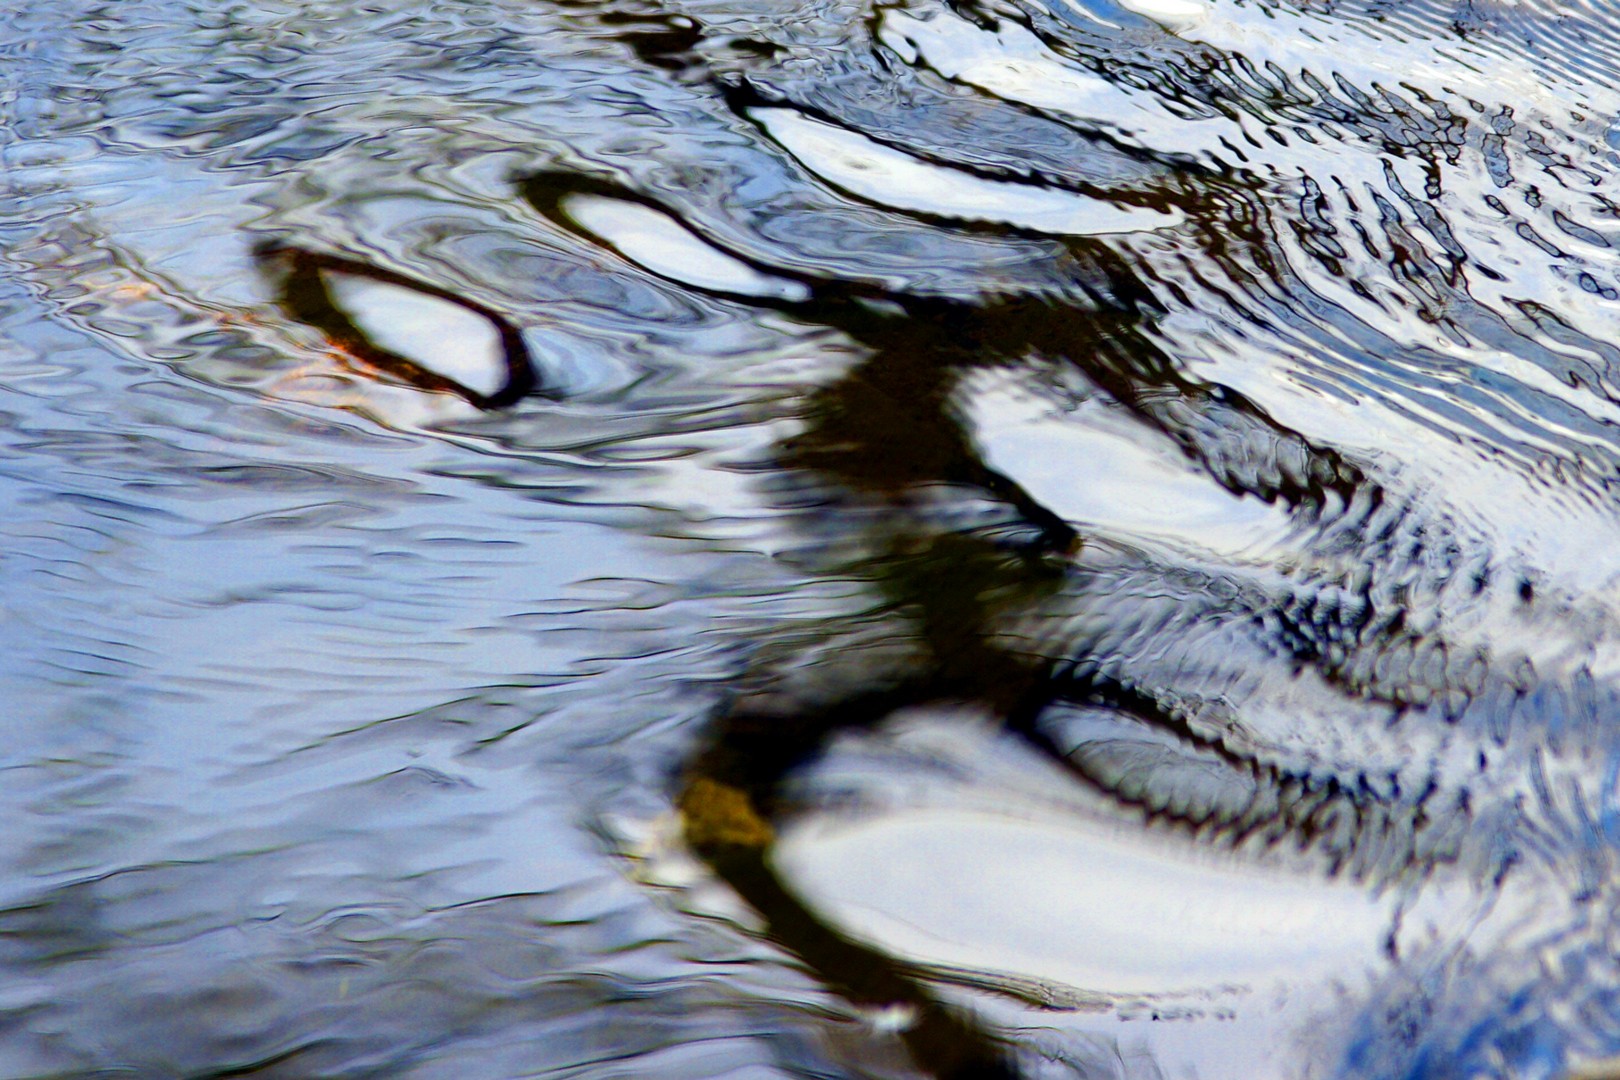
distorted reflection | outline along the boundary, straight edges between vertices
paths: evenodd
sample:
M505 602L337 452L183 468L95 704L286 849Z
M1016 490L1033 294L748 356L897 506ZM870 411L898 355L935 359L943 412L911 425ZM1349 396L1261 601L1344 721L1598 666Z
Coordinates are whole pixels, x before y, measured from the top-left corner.
M1591 3L1341 0L671 0L326 8L261 1L223 17L185 0L149 0L86 16L35 4L4 29L0 326L7 505L0 693L8 703L0 916L5 1075L800 1076L1603 1077L1620 1057L1616 959L1620 472L1620 202L1620 23Z
M269 248L265 259L272 267L282 263L281 303L292 315L325 332L337 346L374 367L395 373L422 389L457 394L480 408L498 408L516 401L535 388L535 372L520 332L501 316L469 300L376 267L333 256L282 248Z

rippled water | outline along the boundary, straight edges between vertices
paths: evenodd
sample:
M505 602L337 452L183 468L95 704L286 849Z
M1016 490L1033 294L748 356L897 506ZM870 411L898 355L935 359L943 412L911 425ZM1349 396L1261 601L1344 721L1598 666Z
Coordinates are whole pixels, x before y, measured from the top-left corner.
M0 1075L559 1076L1620 1077L1620 374L1620 9L1584 0L948 0L574 0L69 4L40 0L0 29L0 698L4 720L0 897Z

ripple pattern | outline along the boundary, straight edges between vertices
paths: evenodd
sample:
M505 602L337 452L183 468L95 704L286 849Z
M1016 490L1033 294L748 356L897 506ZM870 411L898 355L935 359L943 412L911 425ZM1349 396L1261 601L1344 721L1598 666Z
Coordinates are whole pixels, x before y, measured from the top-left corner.
M376 5L138 0L91 9L44 0L0 30L0 695L5 702L0 867L0 1072L7 1075L814 1076L1602 1077L1620 1060L1615 954L1620 686L1620 344L1620 20L1596 0L537 0Z

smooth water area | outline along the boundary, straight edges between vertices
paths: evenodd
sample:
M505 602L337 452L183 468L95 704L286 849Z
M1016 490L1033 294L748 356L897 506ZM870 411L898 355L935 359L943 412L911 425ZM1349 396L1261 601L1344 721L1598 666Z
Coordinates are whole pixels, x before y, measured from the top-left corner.
M448 0L38 1L12 11L0 36L0 1076L673 1077L1614 1078L1620 1061L1620 7L1592 0Z

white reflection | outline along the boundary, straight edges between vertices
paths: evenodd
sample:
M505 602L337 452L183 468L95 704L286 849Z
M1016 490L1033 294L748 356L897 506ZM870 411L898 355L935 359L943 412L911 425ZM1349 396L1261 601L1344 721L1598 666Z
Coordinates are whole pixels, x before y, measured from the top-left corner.
M488 318L456 303L404 286L323 268L319 276L337 308L375 345L483 395L493 395L504 387L508 378L507 355L498 330Z
M1170 118L1156 102L1090 73L1051 54L1032 32L1009 21L988 32L961 19L937 17L925 20L895 9L883 13L878 36L883 43L945 76L1012 101L1114 127L1129 129L1127 119L1142 115L1146 122L1161 123Z
M636 203L595 195L575 194L563 200L564 210L586 229L615 246L628 259L653 272L694 287L751 296L804 300L810 296L807 285L767 275L703 242L669 216Z
M811 172L854 195L890 207L964 220L996 222L1054 235L1094 235L1166 228L1181 221L1179 213L1119 205L1066 191L1025 184L988 180L962 170L931 164L853 132L780 108L751 109L751 115Z
M1394 917L1394 903L1349 885L1274 876L1248 868L1240 872L1185 853L1181 858L1080 823L1020 820L978 810L911 809L838 825L797 824L784 834L773 857L796 890L845 930L918 963L1037 978L1108 993L1161 993L1282 980L1327 978L1377 965Z
M1208 5L1197 0L1118 0L1121 6L1147 18L1151 19L1172 30L1178 30L1194 25L1203 20L1209 11Z
M1286 513L1276 505L1231 493L1192 466L1170 440L1156 437L1140 423L1098 400L1087 400L1068 413L1011 387L1004 392L992 384L975 386L971 395L963 394L975 441L988 465L1015 479L1038 503L1089 532L1101 531L1138 541L1155 538L1207 553L1238 556L1284 539L1292 526Z

